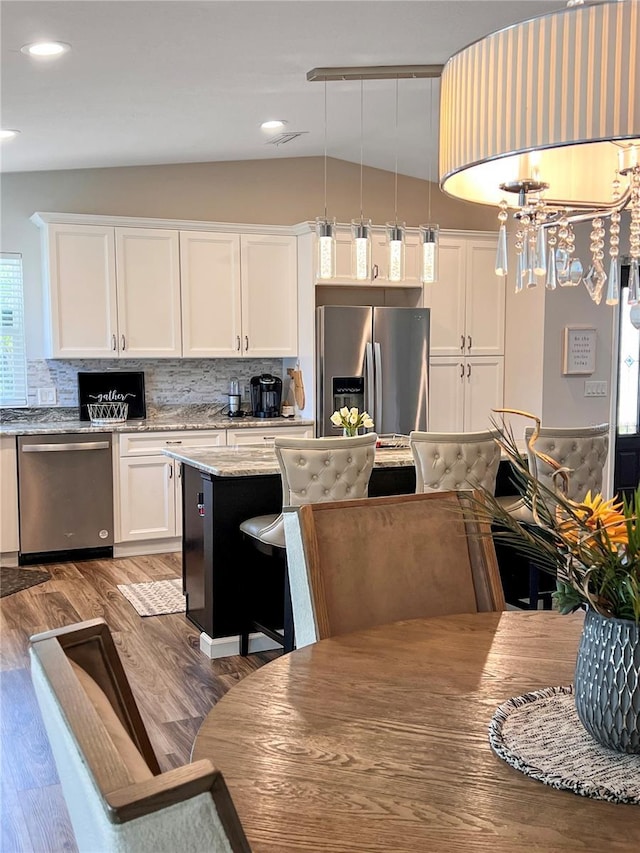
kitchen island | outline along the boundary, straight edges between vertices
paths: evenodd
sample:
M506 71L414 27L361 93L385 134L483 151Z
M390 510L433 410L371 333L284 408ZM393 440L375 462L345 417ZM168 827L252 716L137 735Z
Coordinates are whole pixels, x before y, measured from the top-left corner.
M282 619L284 595L284 578L279 567L244 542L239 530L240 523L253 516L279 512L282 505L282 490L279 466L273 448L244 446L163 451L167 455L183 464L183 588L186 598L187 618L201 630L201 650L210 657L221 657L239 653L239 634L249 616L247 604L253 597L260 609L258 616L267 624L276 624ZM369 487L369 496L408 494L415 492L415 471L411 451L406 449L378 449ZM251 635L250 652L276 647L263 635ZM254 595L253 579L259 576L263 568L270 582L260 586L260 596Z

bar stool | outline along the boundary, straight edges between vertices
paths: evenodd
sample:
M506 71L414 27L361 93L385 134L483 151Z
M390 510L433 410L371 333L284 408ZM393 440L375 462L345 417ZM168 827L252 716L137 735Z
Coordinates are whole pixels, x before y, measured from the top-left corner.
M435 491L466 490L480 487L493 494L500 460L500 448L496 443L492 432L486 431L463 433L443 433L412 431L410 435L410 443L416 470L416 493Z
M348 500L367 497L369 481L375 458L376 433L369 433L359 436L310 439L275 437L274 446L281 473L283 492L282 507L341 500ZM240 655L248 654L249 634L251 630L259 631L284 647L285 653L292 650L295 642L286 558L283 517L281 513L251 517L239 525L245 542L261 553L275 560L284 571L284 634L277 630L280 626L267 626L249 614L246 627L240 636ZM253 588L255 578L247 577L247 584Z
M590 427L566 428L542 427L535 445L537 451L552 459L568 472L566 497L575 502L581 502L588 492L596 493L602 490L603 472L607 459L609 440L609 425L605 423ZM553 477L555 469L529 449L529 443L535 428L527 427L524 435L527 448L529 470L548 490L555 491L558 487ZM540 569L529 561L529 594L528 609L538 609L538 600L542 599L544 609L551 609L551 589L546 585L540 590ZM503 507L522 524L534 525L536 520L520 496L507 496L499 499Z

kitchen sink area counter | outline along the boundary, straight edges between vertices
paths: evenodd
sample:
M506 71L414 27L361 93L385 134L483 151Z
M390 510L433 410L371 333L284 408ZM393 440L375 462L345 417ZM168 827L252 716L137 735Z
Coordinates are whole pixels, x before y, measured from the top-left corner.
M242 418L231 418L225 414L221 414L219 406L193 405L189 406L167 406L148 410L147 418L98 426L94 426L88 421L78 420L78 408L21 409L3 413L0 434L5 436L71 433L168 431L193 430L237 430L253 428L287 428L297 426L313 426L313 420L300 418L256 418L249 416Z

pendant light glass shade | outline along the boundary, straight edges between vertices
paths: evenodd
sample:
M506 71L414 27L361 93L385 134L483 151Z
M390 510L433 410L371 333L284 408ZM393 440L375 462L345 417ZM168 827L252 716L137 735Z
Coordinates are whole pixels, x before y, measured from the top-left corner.
M495 267L495 273L499 276L505 276L508 272L508 258L507 239L506 226L502 223L499 228Z
M317 218L316 223L317 249L317 256L316 277L320 280L326 280L335 278L336 268L336 243L335 239L336 227L336 223L335 219L323 219Z
M352 240L352 269L355 280L360 281L366 281L371 279L371 220L357 219L359 220L352 220L351 226Z
M438 279L438 259L439 237L439 226L431 224L419 225L422 252L421 257L421 281L424 283L435 283Z
M405 272L405 243L406 223L386 223L386 229L388 248L388 280L392 282L400 282L404 280Z

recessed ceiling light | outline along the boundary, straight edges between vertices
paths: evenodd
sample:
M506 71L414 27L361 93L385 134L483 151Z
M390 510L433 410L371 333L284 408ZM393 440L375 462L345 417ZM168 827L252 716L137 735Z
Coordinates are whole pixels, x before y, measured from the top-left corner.
M266 130L272 130L281 128L285 126L287 122L284 120L269 120L261 123L261 129Z
M42 41L25 45L21 48L21 52L31 56L42 58L53 58L58 57L67 52L71 49L71 45L62 42L52 41Z
M7 140L13 138L21 132L13 129L2 129L0 132L0 140Z

